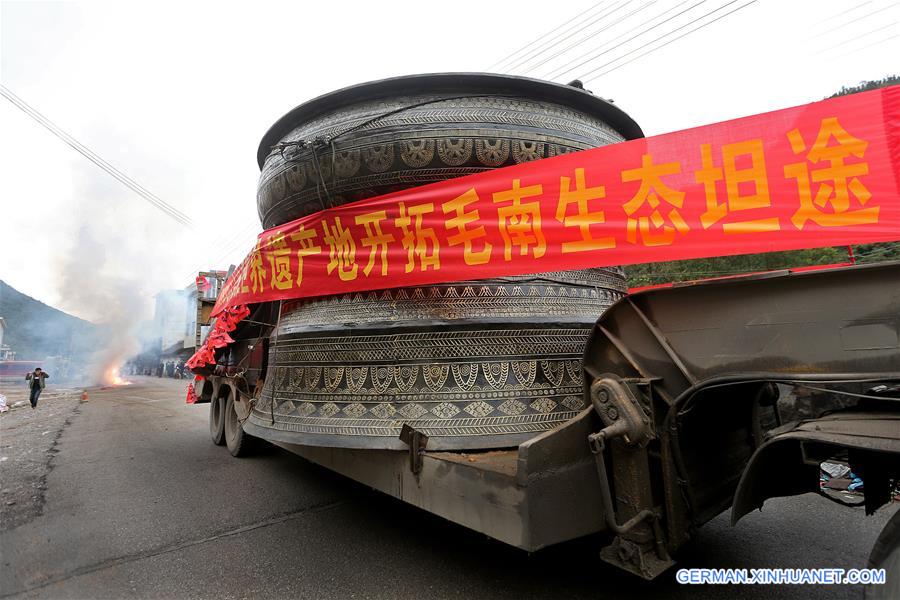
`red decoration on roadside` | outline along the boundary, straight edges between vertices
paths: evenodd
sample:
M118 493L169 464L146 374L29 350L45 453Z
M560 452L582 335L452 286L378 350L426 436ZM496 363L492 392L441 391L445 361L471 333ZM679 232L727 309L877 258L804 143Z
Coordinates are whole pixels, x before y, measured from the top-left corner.
M236 329L238 323L250 315L250 310L245 304L222 310L216 318L215 324L202 346L186 362L187 368L194 369L216 364L215 357L215 351L226 346L234 341L228 333Z
M203 376L198 374L197 376L196 374L192 383L188 384L187 390L187 394L186 403L191 404L198 403L201 399L197 396L194 388L197 383L206 380Z
M199 399L196 394L194 390L194 383L189 383L187 387L187 393L186 404L192 404L197 403Z

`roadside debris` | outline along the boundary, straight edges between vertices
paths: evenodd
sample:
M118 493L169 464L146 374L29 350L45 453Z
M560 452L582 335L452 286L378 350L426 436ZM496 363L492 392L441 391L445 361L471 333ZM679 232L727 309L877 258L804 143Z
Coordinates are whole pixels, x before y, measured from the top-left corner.
M822 463L820 475L820 484L822 488L837 490L843 490L860 493L864 492L864 484L862 479L851 470L849 466L838 463Z

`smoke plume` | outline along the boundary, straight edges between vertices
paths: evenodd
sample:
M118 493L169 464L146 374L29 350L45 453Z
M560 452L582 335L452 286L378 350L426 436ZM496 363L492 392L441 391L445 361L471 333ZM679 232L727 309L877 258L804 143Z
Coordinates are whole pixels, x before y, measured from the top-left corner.
M157 333L147 329L153 317L153 295L177 281L182 287L185 268L176 249L184 244L185 233L165 217L112 182L98 177L94 171L85 171L75 186L77 201L76 220L61 236L61 252L53 275L57 283L61 309L96 324L89 352L73 359L69 371L87 384L112 384L121 366L148 346Z

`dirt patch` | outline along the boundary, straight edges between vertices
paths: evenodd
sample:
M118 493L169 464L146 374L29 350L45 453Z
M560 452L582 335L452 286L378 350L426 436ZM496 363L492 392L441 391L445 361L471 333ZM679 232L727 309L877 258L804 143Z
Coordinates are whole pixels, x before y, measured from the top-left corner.
M0 531L6 531L31 521L42 513L44 503L47 477L53 467L53 458L58 451L57 444L64 429L79 412L81 390L48 388L41 396L36 410L31 408L27 398L27 390L13 389L3 389L10 405L25 399L25 404L0 415Z

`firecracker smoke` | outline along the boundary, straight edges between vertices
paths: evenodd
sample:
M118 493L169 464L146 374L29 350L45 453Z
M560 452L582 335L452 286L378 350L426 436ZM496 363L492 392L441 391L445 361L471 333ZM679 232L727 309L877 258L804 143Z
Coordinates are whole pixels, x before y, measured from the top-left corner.
M69 235L58 241L62 252L53 274L60 298L59 308L95 324L95 331L87 353L70 357L69 378L87 385L121 385L127 382L126 363L130 359L158 344L159 333L152 330L154 294L171 285L173 272L180 272L181 262L172 250L178 236L187 233L180 230L174 231L165 216L154 212L128 196L115 183L97 179L89 170L76 188L80 193L81 214L90 215L90 220L72 224ZM59 353L64 356L66 349L61 347Z
M111 273L109 266L109 254L107 248L95 238L89 225L82 225L74 235L72 246L64 259L59 279L59 287L64 309L97 324L97 332L92 354L84 357L81 365L70 365L70 370L81 370L88 384L114 385L123 363L140 351L141 345L138 339L137 330L141 318L140 309L141 302L136 293L139 281Z

